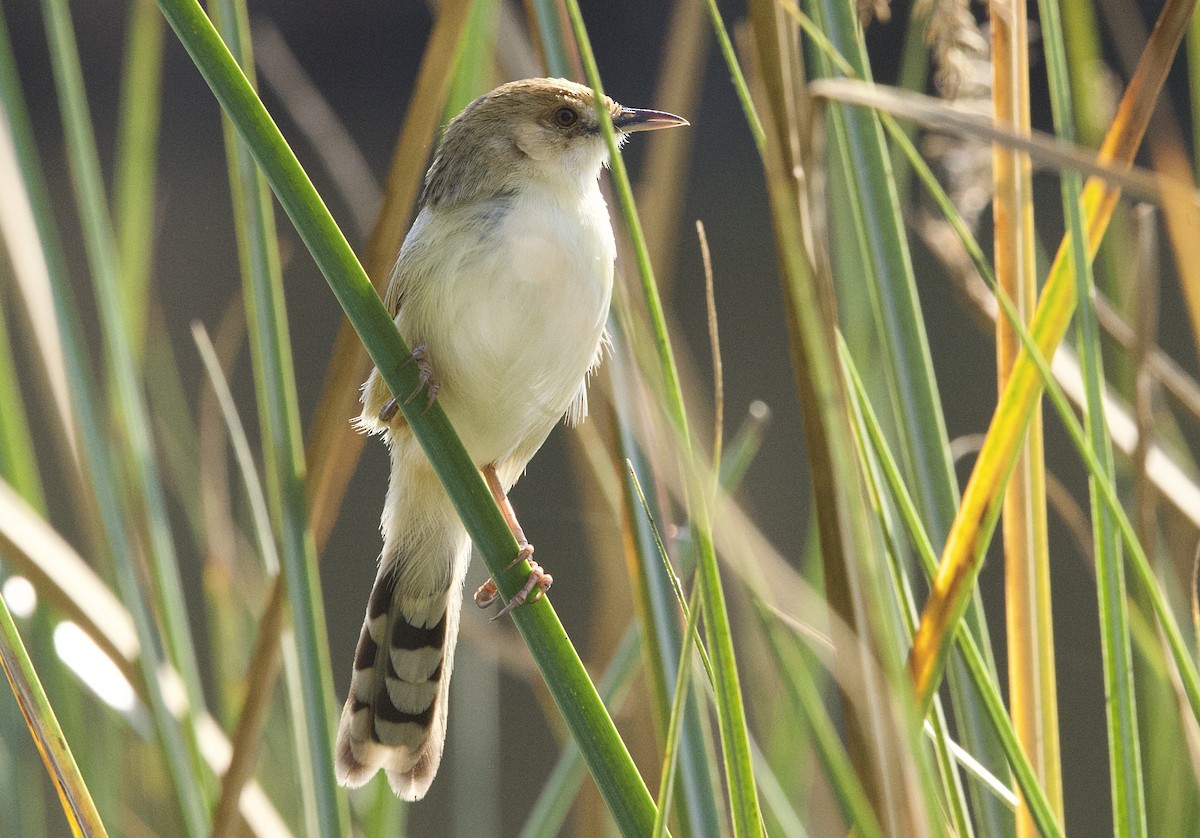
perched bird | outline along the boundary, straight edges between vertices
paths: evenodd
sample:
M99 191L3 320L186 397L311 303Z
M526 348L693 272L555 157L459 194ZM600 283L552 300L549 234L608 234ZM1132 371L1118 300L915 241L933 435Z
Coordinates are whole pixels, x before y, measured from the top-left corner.
M533 555L507 500L507 493L560 418L576 424L587 414L586 381L601 359L614 272L615 243L598 176L608 156L592 89L562 79L530 79L506 84L472 102L449 125L426 177L420 211L400 251L385 298L400 333L412 348L429 403L437 397L503 510L526 559ZM396 795L411 801L424 797L440 764L446 730L448 689L471 545L465 527L396 405L415 394L392 394L377 369L363 385L361 429L384 434L392 455L390 483L382 516L383 550L356 651L350 691L341 716L336 752L338 778L343 785L360 786L383 768ZM688 124L670 113L625 108L607 98L603 102L622 141L627 133ZM535 565L526 588L501 613L548 588L551 578ZM475 596L482 608L497 599L491 580Z

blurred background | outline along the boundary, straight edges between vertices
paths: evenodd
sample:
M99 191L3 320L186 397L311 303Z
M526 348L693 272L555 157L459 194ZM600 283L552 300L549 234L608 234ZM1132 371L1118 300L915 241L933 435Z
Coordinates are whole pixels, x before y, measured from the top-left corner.
M803 428L792 370L762 168L728 73L702 16L693 76L684 85L661 74L676 3L584 2L582 6L607 92L626 105L677 111L689 119L684 164L662 193L673 222L653 254L700 438L711 436L711 368L702 266L693 221L703 220L711 249L724 369L726 433L731 435L753 410L763 417L761 443L736 496L779 553L803 570L813 526ZM428 5L419 2L253 0L250 5L262 98L355 249L363 249L433 22ZM149 386L152 417L164 450L176 444L162 424L177 410L198 417L210 386L190 332L193 321L233 338L225 369L256 458L260 457L250 356L235 324L242 294L219 107L189 58L169 29L164 42L161 121L153 196L154 241L147 353L175 364L184 405L162 405L171 390ZM427 800L407 810L409 835L516 835L566 736L513 625L466 607L454 680L447 758ZM577 432L557 429L511 497L540 562L554 575L554 606L588 667L597 678L634 616L617 513L609 504ZM1094 573L1077 535L1053 509L1050 518L1055 640L1063 689L1060 694L1066 823L1072 835L1104 835L1112 829ZM337 704L346 694L354 648L381 544L377 527L389 470L383 443L369 439L321 553L320 570ZM949 437L964 440L985 431L995 404L994 344L962 292L913 230L915 273ZM3 8L89 346L98 362L103 346L72 189L41 9L33 0L5 0ZM308 435L343 312L283 213L278 223L300 412ZM269 590L262 574L238 568L253 545L243 531L228 578L219 580L203 540L180 537L176 548L207 693L221 706L223 670L214 643L243 644L233 659L246 660L255 638L245 622L223 635L211 626L200 591L223 584L253 613ZM129 3L93 0L71 6L102 165L111 188ZM1098 77L1118 94L1159 4L1105 0L1095 7L1101 33ZM301 81L294 61L352 145L334 146L343 170L334 173L311 138L280 83ZM1196 357L1178 284L1164 258L1158 339L1164 351L1195 377ZM866 31L875 80L896 82L912 8L896 1L889 22L873 21ZM653 791L659 758L639 678L617 723ZM752 727L771 718L782 693L768 688L770 660L736 633ZM1086 474L1054 418L1047 421L1048 470L1086 512ZM25 392L37 391L40 366L12 295L1 295ZM991 560L979 578L998 662L1005 660L1002 566ZM55 492L52 472L47 474L47 518L72 543L87 544L71 492ZM1056 173L1039 173L1034 188L1050 209L1037 215L1041 238L1052 248L1063 233ZM562 834L602 835L603 806L589 782ZM113 834L165 834L171 823L133 804L119 811ZM1036 31L1031 74L1034 128L1052 131ZM151 766L126 753L105 783L164 785ZM605 368L593 383L591 434L609 435L609 377ZM635 184L644 181L658 135L631 139L623 152ZM292 758L282 731L268 736L257 775L271 795L273 765ZM44 403L32 398L30 411L39 462L65 464L42 425ZM167 482L170 516L186 533L196 492ZM499 27L495 83L530 65L510 56ZM1182 58L1165 97L1180 115L1188 112ZM27 774L0 786L0 802L45 779ZM48 834L60 834L61 818L45 786ZM983 204L976 232L982 242L990 236L991 208ZM466 581L471 591L489 575L477 559ZM731 25L746 14L741 3L720 2ZM746 618L744 596L730 593L735 623ZM626 258L617 271L631 290L637 278ZM968 444L957 473L964 481L973 458ZM478 780L480 765L500 775ZM1196 454L1196 436L1182 435Z

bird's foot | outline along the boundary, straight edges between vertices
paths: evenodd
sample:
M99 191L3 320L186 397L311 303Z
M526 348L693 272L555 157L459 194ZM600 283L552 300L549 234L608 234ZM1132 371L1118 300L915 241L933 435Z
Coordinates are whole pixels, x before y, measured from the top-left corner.
M534 551L532 545L525 543L521 547L517 557L507 568L513 567L522 561L530 561L531 572L524 586L491 620L496 621L527 601L532 602L536 601L553 585L553 577L539 565L531 560ZM493 579L489 578L476 592L474 596L477 606L484 609L491 607L499 597L498 589ZM534 597L529 598L532 592Z
M417 386L403 402L408 404L423 388L427 394L426 412L432 407L440 390L440 383L434 378L432 367L427 359L425 345L421 344L413 348L410 357L401 366L405 366L410 363L416 363L419 371L419 381ZM399 407L398 398L394 396L384 405L379 414L380 421L388 422L394 417Z
M505 616L515 608L527 602L535 602L553 585L553 577L547 573L538 564L531 562L531 572L524 586L517 593L496 615L491 618L493 622ZM532 591L533 597L528 599Z

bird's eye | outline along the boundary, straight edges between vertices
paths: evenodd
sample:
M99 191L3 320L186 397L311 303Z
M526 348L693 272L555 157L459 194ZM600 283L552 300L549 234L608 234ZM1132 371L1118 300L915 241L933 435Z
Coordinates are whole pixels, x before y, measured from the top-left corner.
M562 128L569 128L576 124L579 118L578 112L574 109L568 106L564 106L557 109L553 115L553 119L556 125Z

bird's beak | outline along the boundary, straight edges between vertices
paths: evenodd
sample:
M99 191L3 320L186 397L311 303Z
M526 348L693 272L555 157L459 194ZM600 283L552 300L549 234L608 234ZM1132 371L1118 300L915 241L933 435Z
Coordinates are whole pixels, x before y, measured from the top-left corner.
M646 109L640 109L622 108L620 112L612 121L615 128L625 133L653 130L678 126L685 126L690 124L686 119L666 112Z

